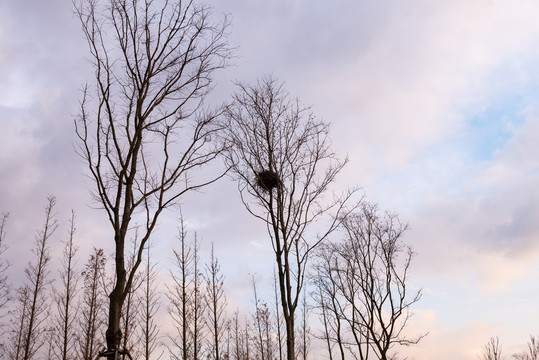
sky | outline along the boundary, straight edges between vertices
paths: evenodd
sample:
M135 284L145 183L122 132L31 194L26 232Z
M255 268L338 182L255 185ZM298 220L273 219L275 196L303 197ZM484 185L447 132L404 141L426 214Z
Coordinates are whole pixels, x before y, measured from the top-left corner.
M408 0L340 0L221 0L213 3L215 18L228 14L232 19L229 41L237 50L232 66L216 75L215 99L227 99L233 90L233 81L251 82L268 73L285 82L289 91L311 105L315 114L330 123L334 151L351 159L335 187L361 186L368 200L399 214L411 226L404 240L416 250L410 285L424 291L410 326L411 333L430 332L420 344L404 350L410 359L475 360L489 338L498 335L507 356L524 348L529 334L538 334L539 264L539 3L535 1L460 0L448 1ZM70 210L75 208L82 251L109 246L109 230L102 212L95 209L88 191L92 188L83 163L74 152L74 121L83 84L93 80L87 48L69 0L5 0L0 3L0 211L9 212L8 244L14 280L21 273L33 244L35 231L40 225L47 194L58 197L59 241L65 235ZM191 228L197 229L206 245L214 241L234 302L250 301L249 274L256 274L260 282L271 283L272 258L264 227L246 213L230 180L224 180L184 199L184 213ZM174 245L175 214L165 215L157 236L163 263L167 261L167 249Z

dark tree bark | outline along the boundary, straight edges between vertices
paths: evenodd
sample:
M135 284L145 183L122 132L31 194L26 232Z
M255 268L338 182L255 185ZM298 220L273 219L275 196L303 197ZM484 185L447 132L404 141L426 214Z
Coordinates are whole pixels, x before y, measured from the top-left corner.
M254 86L238 84L239 89L226 113L229 121L223 141L226 145L225 162L231 169L231 176L237 180L241 198L246 208L252 215L266 223L276 260L281 305L286 328L287 360L295 360L295 313L304 283L306 267L312 251L336 229L351 192L339 198L327 199L327 194L330 186L347 161L339 161L331 150L328 135L328 124L316 118L307 107L302 106L298 100L291 97L277 81L271 78L264 78ZM314 232L313 223L326 215L329 219L325 231Z
M123 336L122 343L122 349L129 349L132 356L136 356L139 349L140 342L135 339L135 333L138 327L139 314L141 305L141 300L138 293L143 283L143 273L139 272L135 276L130 290L127 295L125 300L121 317L121 323ZM137 251L139 246L136 231L135 236L132 242L133 248L131 253L127 262L127 268L130 272L135 264Z
M84 91L79 117L75 122L79 143L79 153L88 166L91 176L95 182L94 198L105 210L113 231L115 272L115 286L109 295L108 324L106 333L108 358L112 358L122 342L120 322L124 302L130 291L138 268L142 261L143 250L153 231L163 210L177 204L181 196L215 181L221 174L204 179L195 177L193 171L211 162L220 152L218 148L210 146L211 139L220 129L215 120L221 110L210 111L205 108L204 100L212 88L213 71L224 67L231 54L226 41L227 19L222 23L212 23L210 9L193 1L83 0L72 0L88 44L95 73L95 86L92 97L87 86ZM128 272L125 262L125 243L134 218L143 228L134 266Z

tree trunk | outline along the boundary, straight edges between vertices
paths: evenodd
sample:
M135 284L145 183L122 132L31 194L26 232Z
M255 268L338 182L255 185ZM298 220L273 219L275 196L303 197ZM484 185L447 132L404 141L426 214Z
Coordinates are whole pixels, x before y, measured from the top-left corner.
M116 246L116 283L114 288L109 297L110 300L109 305L108 327L106 332L107 351L112 352L119 349L122 337L122 332L120 327L122 306L125 298L126 272L124 264L124 241L125 235L118 234L115 236ZM114 359L114 354L106 356L110 359Z
M118 284L109 296L110 300L109 311L108 327L106 333L107 351L119 350L119 346L122 337L122 333L120 327L120 323L122 303L121 296L118 291ZM106 358L114 359L114 355L110 355Z
M287 360L295 360L295 348L294 319L294 315L295 314L291 313L289 318L287 319L286 319L287 341Z

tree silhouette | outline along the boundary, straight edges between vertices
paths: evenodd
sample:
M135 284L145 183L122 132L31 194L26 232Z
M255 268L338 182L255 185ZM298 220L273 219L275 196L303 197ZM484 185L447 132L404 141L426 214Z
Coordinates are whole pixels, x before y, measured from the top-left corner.
M211 22L211 9L192 0L187 1L87 0L72 0L88 44L95 73L95 88L85 87L78 117L75 122L79 143L78 152L88 166L91 176L95 183L94 198L105 211L113 231L115 272L114 288L109 295L108 324L106 333L107 351L104 355L112 359L120 348L122 337L120 322L123 304L131 289L138 268L142 262L143 252L163 210L177 204L182 195L211 183L223 175L219 174L204 179L195 177L195 170L205 165L218 156L220 150L209 143L215 133L221 130L215 120L222 110L208 110L203 102L212 88L212 76L215 70L224 67L231 53L226 40L227 19L220 23ZM125 243L134 218L141 225L140 240L134 265L127 271L125 257Z
M253 86L238 84L238 90L226 112L229 123L223 136L226 149L225 162L231 169L231 176L238 181L239 192L244 205L251 214L266 224L276 260L281 305L286 326L287 360L293 360L295 356L295 313L304 283L306 267L312 251L336 229L346 204L354 192L349 192L340 197L328 199L329 187L347 162L339 160L331 150L328 134L329 125L315 117L308 107L302 106L298 99L293 99L280 83L269 76L260 80ZM327 228L317 233L311 224L326 217Z

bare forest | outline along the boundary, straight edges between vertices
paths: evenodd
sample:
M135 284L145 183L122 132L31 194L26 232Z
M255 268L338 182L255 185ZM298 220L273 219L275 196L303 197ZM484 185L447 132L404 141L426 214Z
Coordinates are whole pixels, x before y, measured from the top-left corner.
M73 0L73 8L88 46L88 55L94 76L82 88L78 115L74 118L75 149L93 185L80 193L90 192L89 204L105 216L110 237L82 245L77 228L77 212L57 214L57 199L52 195L43 201L42 225L35 229L34 245L28 252L22 282L13 282L7 254L17 241L10 237L9 209L0 217L0 342L2 357L10 360L51 359L210 359L215 360L400 359L399 348L419 343L428 331L417 334L407 332L414 305L421 299L422 290L410 286L409 278L415 254L405 235L409 226L396 215L367 202L364 192L355 183L340 193L334 185L350 159L333 151L329 123L319 117L274 76L262 75L251 83L235 82L235 92L218 104L211 97L216 74L234 63L235 50L229 44L230 18L213 14L211 7L196 1ZM219 181L235 182L238 197L253 220L264 225L266 242L272 250L273 287L262 290L255 274L244 274L251 287L249 310L236 308L228 302L225 272L218 256L219 239L201 239L181 206L184 200L205 194L200 190ZM157 263L153 256L162 238L155 235L165 212L178 220L168 264ZM489 343L484 352L490 354L498 343Z

